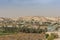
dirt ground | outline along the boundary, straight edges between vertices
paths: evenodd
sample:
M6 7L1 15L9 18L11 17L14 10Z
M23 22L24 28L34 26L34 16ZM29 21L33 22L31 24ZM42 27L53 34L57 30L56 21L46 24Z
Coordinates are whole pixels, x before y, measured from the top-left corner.
M18 33L18 34L6 35L0 36L0 40L39 40L43 39L44 40L44 34L40 34L32 33Z

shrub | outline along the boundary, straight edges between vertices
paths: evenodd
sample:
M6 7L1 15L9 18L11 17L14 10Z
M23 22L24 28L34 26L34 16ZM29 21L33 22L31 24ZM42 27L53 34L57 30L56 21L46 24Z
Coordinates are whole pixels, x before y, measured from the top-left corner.
M50 36L48 36L47 40L55 40L53 39L58 38L58 34L54 33L51 33ZM46 34L46 36L47 36L47 35Z
M54 36L52 35L51 35L46 39L49 40L54 40Z
M46 38L50 37L49 36L49 34L45 34Z
M54 38L58 38L58 34L56 33L52 33L50 34L54 36Z

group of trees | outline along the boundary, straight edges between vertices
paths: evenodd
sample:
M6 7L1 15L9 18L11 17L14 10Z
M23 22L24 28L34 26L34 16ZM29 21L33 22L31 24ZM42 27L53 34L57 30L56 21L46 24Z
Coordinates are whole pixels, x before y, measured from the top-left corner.
M46 31L43 29L38 29L40 28L37 29L33 28L23 27L18 31L28 33L41 33Z
M27 24L28 27L32 27L30 26L32 25L37 25L38 27L43 26L41 27L46 26L48 27L49 25L53 26L57 24L60 25L57 23L52 24L51 22L43 22L32 19L29 21L21 19L16 20L18 21L8 19L4 19L3 17L4 21L0 21L0 26L3 27L8 27L10 25L13 27L18 27L16 26L21 27L21 26L24 27L25 25L25 28ZM31 26L33 27L35 26ZM29 28L27 28L29 29L31 28ZM41 25L41 23L42 23L42 24ZM24 28L24 30L25 30L25 29ZM27 30L27 29L26 28L26 30ZM32 30L33 29L31 29L31 30Z
M16 27L0 27L0 34L1 32L4 33L16 33L20 32L27 33L38 33L47 32L43 29L38 29L25 27L18 27L20 28Z
M16 21L6 20L1 22L2 26L0 28L0 32L8 33L6 32L10 33L8 32L14 32L12 33L16 32L20 32L33 33L38 33L45 32L45 29L40 29L40 25L39 21L34 21L33 19L30 21L20 20ZM38 26L37 30L36 28L32 28L35 26L32 25L37 25ZM8 27L8 25L12 25L12 27ZM31 28L29 28L30 26ZM17 26L18 26L18 27L17 28ZM31 27L31 26L32 26L32 27Z

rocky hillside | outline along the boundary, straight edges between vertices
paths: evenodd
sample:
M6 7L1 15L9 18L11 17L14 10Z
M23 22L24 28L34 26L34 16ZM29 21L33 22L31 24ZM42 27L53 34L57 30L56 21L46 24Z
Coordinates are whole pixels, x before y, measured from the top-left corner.
M25 16L23 17L12 18L8 18L0 17L0 23L5 22L17 22L22 20L25 21L32 21L45 22L49 22L53 23L60 22L60 17L49 17L37 16Z
M0 17L0 21L11 20L12 20L16 21L20 19L23 20L21 19L25 20L29 20L33 19L39 21L45 22L48 21L58 21L59 20L60 22L60 17L49 17L37 16L24 16L22 17L12 18L8 18Z
M37 16L25 16L21 17L13 18L8 18L0 17L0 24L5 23L12 23L10 22L15 23L17 23L21 21L26 21L30 22L33 21L41 23L44 22L57 23L59 23L60 21L60 17L49 17Z
M54 30L59 28L60 26L60 21L59 23L60 19L59 17L49 17L37 16L25 16L23 17L12 18L8 18L0 17L0 27L17 27L28 28L33 28L34 31L34 27L36 29L41 28L39 29L44 29L44 30L48 27L49 27L48 30L49 30L54 29ZM52 28L50 29L50 26L54 28ZM57 24L57 25L56 26L56 24ZM55 27L56 27L57 28L55 28ZM9 28L9 29L10 29L11 28Z

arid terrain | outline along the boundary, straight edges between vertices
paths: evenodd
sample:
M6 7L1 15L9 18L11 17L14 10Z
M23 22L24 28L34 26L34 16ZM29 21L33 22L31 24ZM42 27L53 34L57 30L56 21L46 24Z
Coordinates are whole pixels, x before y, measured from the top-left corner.
M0 40L42 40L44 36L43 34L39 34L33 33L18 33L18 34L6 35L0 36ZM45 39L45 38L44 37L44 39Z
M24 16L24 17L10 18L8 18L0 17L0 33L1 37L0 35L0 40L45 40L46 39L45 36L46 31L47 32L51 33L50 32L58 31L59 32L60 28L59 30L60 26L60 17L50 17L36 16ZM4 35L4 33L15 33L13 32L17 32L17 34L14 34ZM21 33L22 32L24 33ZM43 34L43 32L44 32L44 33ZM58 33L58 34L59 34L60 33ZM58 37L58 39L59 39L59 38Z

